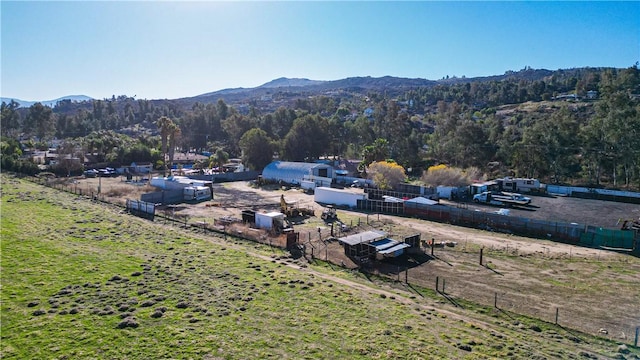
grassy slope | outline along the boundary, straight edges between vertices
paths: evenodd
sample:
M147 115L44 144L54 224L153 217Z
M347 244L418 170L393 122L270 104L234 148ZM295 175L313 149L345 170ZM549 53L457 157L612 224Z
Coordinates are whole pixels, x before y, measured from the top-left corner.
M581 334L577 336L547 324L482 309L476 313L465 313L460 316L431 308L434 302L427 297L406 305L394 298L334 283L312 273L289 268L279 257L270 261L248 254L267 250L252 245L206 241L190 233L159 226L143 220L118 214L116 210L68 195L2 176L1 258L2 294L2 358L120 358L125 359L172 358L417 358L526 358L545 357L570 358L586 353L613 354L617 345ZM124 318L129 318L137 327L117 328Z

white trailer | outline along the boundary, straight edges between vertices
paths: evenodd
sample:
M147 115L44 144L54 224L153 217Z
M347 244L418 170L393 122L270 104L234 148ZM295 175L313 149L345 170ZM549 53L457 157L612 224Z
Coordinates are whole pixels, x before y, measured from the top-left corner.
M499 183L501 191L530 193L531 192L540 192L544 191L544 184L541 184L538 179L528 178L516 178L506 177L501 179L497 179L498 184Z
M314 201L318 203L327 204L331 204L337 206L347 206L353 208L357 207L357 200L365 200L369 197L363 192L358 191L358 192L337 189L325 187L316 187L314 195Z
M312 181L305 180L301 180L300 185L303 190L308 190L312 191L315 190L316 186L316 183Z
M204 186L189 186L184 188L183 193L185 201L201 201L213 199L212 198L211 188Z

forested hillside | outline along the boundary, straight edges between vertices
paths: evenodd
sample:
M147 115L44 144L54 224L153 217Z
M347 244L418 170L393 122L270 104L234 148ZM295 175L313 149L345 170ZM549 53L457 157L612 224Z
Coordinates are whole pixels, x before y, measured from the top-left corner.
M241 157L250 168L260 169L275 156L290 161L310 161L327 155L369 161L393 159L418 178L429 165L442 164L494 176L512 175L538 178L548 183L569 183L640 189L640 73L636 64L626 69L584 68L552 71L527 68L497 76L470 79L453 77L434 81L394 78L354 78L325 82L302 79L281 79L254 89L231 89L189 98L170 100L144 100L122 95L107 99L78 102L62 101L52 108L37 103L28 108L19 108L16 103L2 103L2 168L29 172L38 171L22 156L23 150L48 147L51 139L64 139L58 153L81 157L91 153L97 160L117 165L146 161L162 166L167 147L162 145L163 139L176 146L170 150L208 152L220 158Z

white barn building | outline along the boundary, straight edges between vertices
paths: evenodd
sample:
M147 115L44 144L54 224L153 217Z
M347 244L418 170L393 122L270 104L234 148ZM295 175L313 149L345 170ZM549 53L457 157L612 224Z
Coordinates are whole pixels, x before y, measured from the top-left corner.
M325 181L335 178L335 169L330 165L318 163L292 162L280 161L274 161L266 166L262 172L262 178L266 181L281 181L289 184L300 185L303 180L327 182Z

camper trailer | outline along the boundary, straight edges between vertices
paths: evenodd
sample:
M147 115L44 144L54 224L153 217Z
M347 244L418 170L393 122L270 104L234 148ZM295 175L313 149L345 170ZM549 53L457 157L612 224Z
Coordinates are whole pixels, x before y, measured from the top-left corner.
M212 195L211 188L206 186L190 186L184 188L183 192L185 201L203 201L212 199Z
M539 179L527 178L516 178L506 177L501 179L497 179L500 191L512 192L527 193L535 193L543 191L544 185L540 183Z

